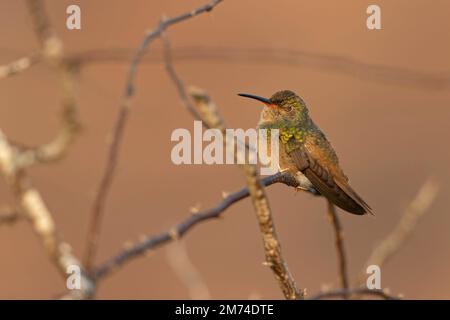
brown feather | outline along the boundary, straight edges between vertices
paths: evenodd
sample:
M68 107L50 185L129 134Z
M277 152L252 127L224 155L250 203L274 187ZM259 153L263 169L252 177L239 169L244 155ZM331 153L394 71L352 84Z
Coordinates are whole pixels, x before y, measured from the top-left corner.
M341 189L356 202L368 212L372 214L372 210L370 206L354 191L348 183L349 182L340 181L339 179L335 178L334 180L335 182L339 187Z
M371 212L370 208L353 189L351 189L347 182L344 183L338 179L333 178L332 174L310 155L310 153L302 146L290 152L289 154L292 158L300 171L305 175L319 192L337 206L348 212L360 215Z

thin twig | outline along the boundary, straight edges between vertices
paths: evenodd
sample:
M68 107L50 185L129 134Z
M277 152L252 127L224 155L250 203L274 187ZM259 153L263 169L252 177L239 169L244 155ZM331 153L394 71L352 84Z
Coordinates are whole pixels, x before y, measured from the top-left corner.
M400 300L400 297L393 296L389 294L384 290L371 289L361 288L354 288L350 289L340 289L329 291L323 292L311 297L307 300L318 300L332 298L343 298L345 299L350 296L355 296L355 297L368 295L372 296L376 296L386 300Z
M415 228L420 218L429 211L430 208L439 192L439 185L430 177L420 188L417 194L407 207L402 215L400 220L394 229L376 246L365 264L363 269L357 279L356 284L359 286L363 285L367 276L366 269L368 265L376 265L380 267L394 255L411 235Z
M134 94L134 84L138 67L141 60L153 40L157 38L168 28L176 24L204 13L209 12L223 0L212 0L207 4L159 23L156 28L146 34L139 48L133 56L128 73L126 84L122 100L119 107L119 113L113 129L113 134L106 166L94 199L90 215L90 222L88 231L87 246L84 261L86 266L90 271L97 249L97 245L105 202L113 180L115 170L117 165L119 152L131 104L131 99Z
M148 236L138 243L128 246L101 265L94 270L93 276L96 280L104 277L128 262L142 255L151 250L181 238L195 226L202 222L219 218L223 212L235 203L246 198L250 195L248 187L244 187L239 191L226 195L220 203L214 207L192 214L177 225L168 230L152 236ZM265 186L269 186L273 184L280 183L296 188L298 183L292 176L285 173L278 173L261 179L261 183Z
M328 217L333 227L338 261L339 271L339 279L341 288L345 290L349 288L348 272L347 267L347 262L346 258L342 226L334 206L330 201L327 201L327 206L328 210L327 211Z

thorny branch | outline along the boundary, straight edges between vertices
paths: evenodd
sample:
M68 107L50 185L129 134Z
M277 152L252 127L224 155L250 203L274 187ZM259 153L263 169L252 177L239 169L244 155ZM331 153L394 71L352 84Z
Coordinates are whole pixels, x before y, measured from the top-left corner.
M152 41L157 38L168 28L176 24L204 13L209 12L223 0L212 0L207 4L190 11L160 22L154 29L146 34L139 48L133 56L128 73L125 89L119 109L119 113L113 131L113 135L106 166L98 188L96 193L91 212L91 218L88 235L86 254L84 258L84 262L87 269L90 270L92 266L96 251L104 205L112 182L117 164L119 151L123 137L125 126L128 116L131 104L131 99L134 94L134 84L138 66Z
M94 270L93 275L94 279L99 279L104 277L131 260L140 256L151 250L181 238L195 226L205 221L212 220L220 217L224 211L237 202L250 196L249 188L245 187L240 190L225 196L219 204L212 208L194 213L175 226L168 230L153 236L148 236L141 241L133 245L128 246ZM298 182L289 175L281 173L278 173L261 179L261 183L265 186L269 186L273 184L280 183L293 187L298 187Z

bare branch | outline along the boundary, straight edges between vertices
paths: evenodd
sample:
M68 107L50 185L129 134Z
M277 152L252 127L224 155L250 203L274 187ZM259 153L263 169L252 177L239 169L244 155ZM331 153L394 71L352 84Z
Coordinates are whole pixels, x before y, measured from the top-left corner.
M119 152L127 119L131 104L131 99L134 94L134 84L138 67L141 60L147 49L153 40L159 37L165 30L174 25L181 22L210 11L223 0L212 0L207 4L187 12L161 22L151 31L146 34L139 48L133 56L128 73L125 89L119 109L119 113L113 130L113 134L106 166L95 196L91 212L91 219L88 232L87 247L84 259L87 270L91 269L96 252L104 205L111 186L117 164Z
M340 284L342 289L347 290L349 287L348 273L343 234L342 226L334 206L330 201L327 201L327 205L328 209L327 211L328 217L334 229L335 243L337 254L339 270L339 278Z
M371 289L363 288L353 288L351 289L339 289L320 293L308 299L309 300L318 300L332 298L343 298L345 299L350 296L359 297L367 295L379 297L386 300L398 300L402 298L396 297L389 294L384 290Z
M64 279L69 266L79 266L81 269L81 264L71 251L70 245L58 239L55 224L51 214L38 190L33 187L30 180L22 169L19 171L16 163L18 150L11 146L1 130L0 131L0 170L3 174L10 187L14 191L20 206L20 211L30 222L34 230L40 239L46 251L48 256L57 268ZM92 281L82 273L82 285L81 290L74 290L82 297L89 297L92 293L93 288Z
M437 195L439 190L439 186L433 179L429 178L421 187L414 199L413 199L404 212L400 220L392 232L386 236L372 252L359 276L357 280L357 285L361 285L364 283L366 276L366 268L370 265L376 265L380 267L394 255L411 235L415 228L420 218L426 213L427 213Z
M223 200L215 207L192 214L174 227L168 230L153 236L149 236L145 238L138 243L128 246L110 259L98 267L93 272L93 278L99 279L104 277L133 259L143 255L147 252L151 250L181 238L195 226L202 222L219 218L223 212L235 203L250 196L249 189L246 187L238 191L225 196ZM277 174L263 178L260 183L265 186L269 186L276 183L281 183L295 188L298 187L298 182L289 175L282 173Z

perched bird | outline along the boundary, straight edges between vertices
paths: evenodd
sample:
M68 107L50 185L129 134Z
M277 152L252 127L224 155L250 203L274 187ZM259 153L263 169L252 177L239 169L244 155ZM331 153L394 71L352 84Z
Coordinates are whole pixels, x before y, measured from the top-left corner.
M265 104L258 125L258 129L279 129L280 144L279 157L280 170L288 172L294 176L302 189L315 189L332 203L350 213L361 215L373 211L370 207L350 186L347 177L339 166L338 158L334 150L324 134L310 118L307 107L303 100L292 91L284 90L276 93L269 99L249 94L239 94L240 96L255 99Z

